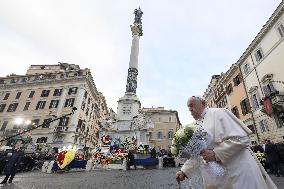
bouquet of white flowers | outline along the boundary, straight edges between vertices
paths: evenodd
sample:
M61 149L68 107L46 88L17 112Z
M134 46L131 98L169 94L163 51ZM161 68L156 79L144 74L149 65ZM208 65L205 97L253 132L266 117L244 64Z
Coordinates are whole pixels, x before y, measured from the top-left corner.
M171 153L178 158L187 158L191 162L192 174L199 166L197 162L201 159L200 154L201 151L208 148L211 137L204 129L195 123L194 124L188 125L181 129L176 132L172 141ZM203 173L206 174L207 179L206 180L210 182L218 183L218 184L222 183L225 176L226 171L224 167L216 161L212 161L210 162L201 164L200 167L202 167ZM189 176L191 175L186 175Z
M183 153L181 151L187 144L191 138L195 130L195 128L193 124L191 125L187 125L187 126L180 129L176 132L172 141L171 149L171 153L175 156L182 155L179 153Z

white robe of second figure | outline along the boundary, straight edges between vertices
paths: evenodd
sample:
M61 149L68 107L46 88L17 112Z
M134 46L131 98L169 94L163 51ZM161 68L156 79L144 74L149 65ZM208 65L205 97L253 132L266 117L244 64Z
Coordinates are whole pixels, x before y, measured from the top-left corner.
M213 149L217 160L223 165L224 165L227 171L227 182L223 186L218 188L225 189L277 189L276 186L260 164L249 147L250 141L248 136L251 132L242 121L235 117L236 116L226 109L218 108L205 108L202 114L203 119L199 121L200 125L211 135L212 140L209 146L209 149ZM186 161L181 169L188 177L192 172L192 165L190 161ZM217 188L213 186L209 186L206 182L206 177L203 177L206 189Z

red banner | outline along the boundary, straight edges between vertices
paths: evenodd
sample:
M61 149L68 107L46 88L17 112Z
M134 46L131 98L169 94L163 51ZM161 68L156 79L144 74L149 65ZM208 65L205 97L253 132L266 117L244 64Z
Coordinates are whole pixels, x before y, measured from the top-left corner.
M270 98L265 98L267 99L263 100L263 105L265 112L269 115L273 113L273 109L272 105L271 100Z

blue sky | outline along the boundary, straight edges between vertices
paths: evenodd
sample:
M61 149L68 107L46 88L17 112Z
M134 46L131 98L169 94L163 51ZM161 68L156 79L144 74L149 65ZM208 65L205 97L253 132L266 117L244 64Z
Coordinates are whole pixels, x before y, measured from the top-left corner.
M236 62L260 30L282 0L240 0L236 1L222 0L194 0L180 0L176 1L164 0L82 0L78 1L72 0L1 0L0 5L0 77L11 73L24 74L31 64L57 64L57 62L66 62L80 65L81 68L91 68L97 88L106 96L108 106L116 111L117 105L117 100L124 95L125 89L131 44L131 34L130 27L134 18L133 11L140 6L144 13L142 18L144 34L140 40L139 69L137 94L141 101L143 107L158 107L162 106L179 112L180 119L183 124L189 123L193 120L188 111L186 105L187 98L192 95L202 95L206 89L213 74L219 74L226 71L231 65Z

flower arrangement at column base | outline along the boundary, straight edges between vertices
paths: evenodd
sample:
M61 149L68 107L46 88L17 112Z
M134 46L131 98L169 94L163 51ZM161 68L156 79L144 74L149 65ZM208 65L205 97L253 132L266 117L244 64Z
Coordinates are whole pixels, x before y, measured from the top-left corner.
M57 163L61 170L62 169L63 169L68 165L74 160L77 149L74 145L74 147L70 146L66 147L68 148L64 147L61 149L59 149L59 152L56 159L57 159Z

